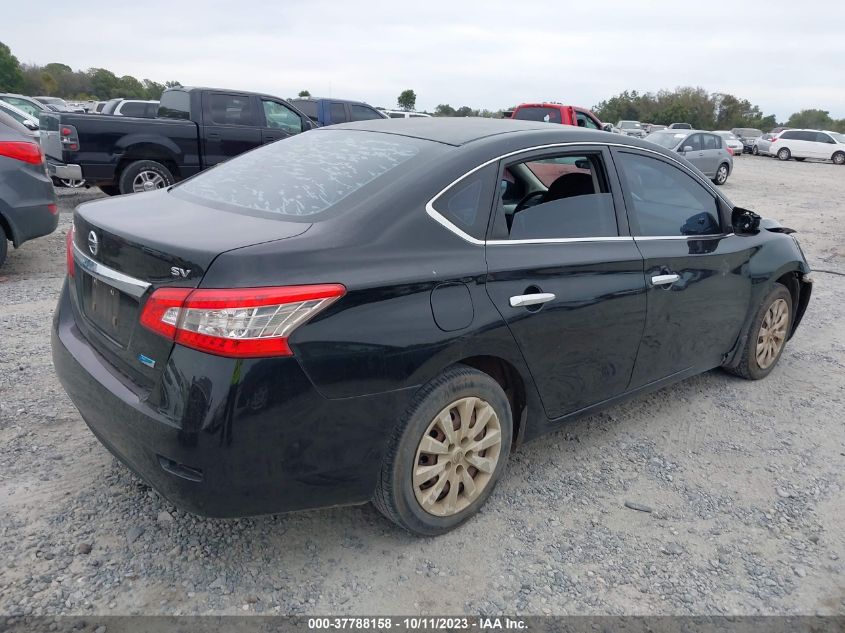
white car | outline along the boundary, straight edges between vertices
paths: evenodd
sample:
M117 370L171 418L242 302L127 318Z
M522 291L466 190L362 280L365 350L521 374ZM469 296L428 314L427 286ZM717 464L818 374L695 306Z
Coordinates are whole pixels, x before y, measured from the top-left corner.
M411 111L393 110L381 110L387 117L392 118L414 118L431 117L431 115L423 113Z
M744 144L736 135L729 131L714 131L713 133L723 138L725 144L732 152L735 158L736 157L742 156L744 149Z
M791 129L783 132L773 139L769 152L783 161L793 158L799 161L809 158L824 160L830 160L839 166L845 164L845 135L836 132L815 130L797 129Z

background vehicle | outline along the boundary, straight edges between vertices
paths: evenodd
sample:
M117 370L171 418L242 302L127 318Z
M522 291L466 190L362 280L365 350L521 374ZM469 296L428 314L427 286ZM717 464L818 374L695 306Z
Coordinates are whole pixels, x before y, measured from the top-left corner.
M96 114L102 113L102 111L107 102L104 101L97 101L93 106L91 111L89 112L94 113L98 113Z
M735 128L730 131L743 143L743 151L752 154L754 142L764 134L761 130L752 128Z
M41 113L47 110L44 104L29 97L22 95L4 93L0 95L0 100L16 107L37 119Z
M711 133L721 137L724 141L724 145L730 149L733 156L740 156L743 154L744 148L743 142L736 137L731 131L714 131Z
M57 111L68 112L83 113L86 111L83 107L76 105L72 107L63 99L57 97L43 96L38 96L33 98L48 107L56 110Z
M40 119L43 146L51 175L61 179L85 180L109 194L141 192L168 186L229 158L264 144L296 134L313 126L307 118L280 98L262 94L205 88L177 87L164 90L159 109L159 118L149 119L114 116L95 116L64 113L43 113Z
M681 130L685 129L689 130L692 129L691 124L687 123L677 122L669 125L667 129L676 129Z
M134 100L124 99L118 103L112 112L113 115L122 116L146 118L156 118L160 102L151 100Z
M367 104L362 102L338 99L314 98L303 98L291 99L290 103L320 127L348 122L388 118L386 114Z
M43 155L36 139L31 131L22 132L20 125L14 122L10 125L0 118L0 266L5 261L10 240L16 249L29 240L52 233L58 225L58 212L55 193L50 179L45 172Z
M724 146L724 142L721 136L711 132L691 131L681 129L656 132L646 137L646 140L683 156L716 184L721 185L725 183L733 168L733 158Z
M585 108L553 102L545 102L541 103L526 103L518 105L513 111L511 118L519 120L535 121L568 125L599 130L603 130L603 124L594 113Z
M432 115L424 113L408 111L398 110L379 110L391 118L420 118L431 117Z
M0 101L0 110L30 131L34 131L38 130L38 119L21 110L4 101Z
M608 132L620 134L621 130L612 124L610 123L605 123L601 126L603 130Z
M757 155L770 155L770 148L773 140L776 136L776 134L768 133L761 134L761 136L754 140L752 147L752 154Z
M638 138L645 138L646 134L640 122L636 121L619 121L615 126L620 129L622 134Z
M790 129L781 133L773 140L769 151L783 161L793 158L799 161L809 158L821 160L831 160L836 164L841 165L845 164L845 135L837 133L818 130Z
M85 420L105 445L178 507L211 516L237 516L370 501L391 520L418 535L448 532L477 512L502 475L513 444L557 430L568 420L719 366L754 380L771 372L806 309L811 293L807 264L794 237L746 210L735 207L682 157L649 143L540 122L445 118L420 121L377 121L316 131L248 153L168 190L78 206L68 246L68 273L54 317L52 342L55 371ZM560 175L544 182L534 169L559 167Z

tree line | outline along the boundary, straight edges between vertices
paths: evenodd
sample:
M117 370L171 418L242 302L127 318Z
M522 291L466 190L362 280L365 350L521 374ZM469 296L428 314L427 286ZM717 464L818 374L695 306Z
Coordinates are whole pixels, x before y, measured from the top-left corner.
M603 121L614 123L620 120L630 120L667 125L674 122L686 122L699 129L730 129L738 127L750 127L767 131L779 125L788 127L826 129L845 132L845 119L833 119L828 111L816 108L802 110L791 115L787 121L778 122L774 115L763 113L760 107L747 100L726 93L709 93L702 87L680 87L673 90L641 93L635 90L622 92L593 106L593 111ZM148 79L140 80L130 75L118 76L103 67L75 71L64 63L51 63L44 65L20 64L7 45L0 42L0 92L12 92L33 95L55 96L73 100L105 100L116 97L157 100L166 87L180 85L178 81L159 82ZM514 107L495 110L477 109L464 105L456 108L448 104L438 104L431 114L435 116L482 117L501 118ZM417 98L415 91L408 89L402 91L397 99L397 106L404 110L414 110ZM298 96L311 96L307 90L302 90Z

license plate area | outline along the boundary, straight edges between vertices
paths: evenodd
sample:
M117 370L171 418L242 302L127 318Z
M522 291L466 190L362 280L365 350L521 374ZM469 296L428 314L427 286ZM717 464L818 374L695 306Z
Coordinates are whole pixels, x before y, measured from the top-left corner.
M84 314L89 321L110 338L123 347L127 346L133 327L138 305L135 300L121 292L116 288L83 272L82 305Z

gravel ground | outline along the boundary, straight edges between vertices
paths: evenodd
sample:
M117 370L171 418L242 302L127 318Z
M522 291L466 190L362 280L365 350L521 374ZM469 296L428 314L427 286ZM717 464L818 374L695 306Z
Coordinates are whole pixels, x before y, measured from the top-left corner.
M222 614L263 613L422 614L506 612L524 614L845 614L845 525L843 405L845 401L845 230L845 167L743 156L724 190L737 202L798 229L805 252L817 272L813 300L803 323L774 372L763 382L749 382L714 371L571 424L546 440L526 445L513 454L508 472L480 515L459 530L435 539L415 539L389 525L369 505L243 520L207 520L178 512L116 461L91 435L52 374L48 327L64 274L64 236L73 206L98 191L62 192L60 231L11 253L0 277L0 614Z

